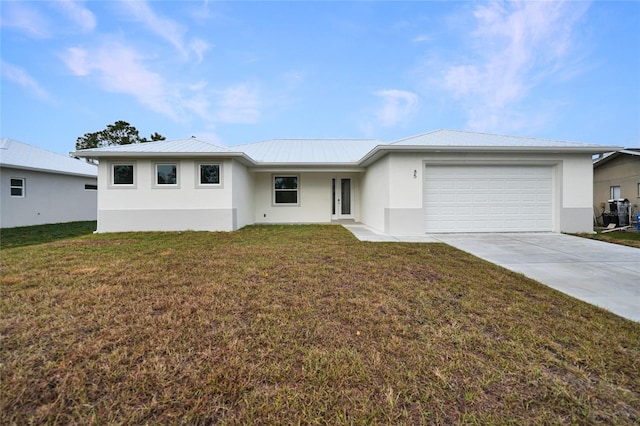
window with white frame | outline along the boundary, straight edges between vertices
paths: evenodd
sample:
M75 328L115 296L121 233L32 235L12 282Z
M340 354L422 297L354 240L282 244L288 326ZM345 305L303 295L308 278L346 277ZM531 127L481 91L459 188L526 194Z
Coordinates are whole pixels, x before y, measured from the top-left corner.
M166 163L164 164L156 164L155 168L156 172L156 177L155 184L159 186L177 186L178 182L178 165L175 163Z
M10 181L10 193L11 197L25 197L25 186L26 181L25 178L11 178Z
M112 184L115 186L133 186L135 182L135 174L134 165L130 163L126 164L119 164L117 163L112 165Z
M620 199L621 197L621 190L620 186L611 186L610 189L610 199Z
M297 204L299 203L299 197L298 176L293 176L274 176L274 204L290 205Z
M221 185L221 168L220 164L216 163L204 163L199 165L199 184L204 186L217 185Z

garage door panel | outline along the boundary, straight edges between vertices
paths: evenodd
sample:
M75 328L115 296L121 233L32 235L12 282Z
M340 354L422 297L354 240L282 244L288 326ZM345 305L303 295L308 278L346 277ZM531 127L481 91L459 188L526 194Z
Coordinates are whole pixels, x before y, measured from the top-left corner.
M423 201L426 232L483 232L550 231L552 227L552 175L550 167L508 166L430 166L426 165Z

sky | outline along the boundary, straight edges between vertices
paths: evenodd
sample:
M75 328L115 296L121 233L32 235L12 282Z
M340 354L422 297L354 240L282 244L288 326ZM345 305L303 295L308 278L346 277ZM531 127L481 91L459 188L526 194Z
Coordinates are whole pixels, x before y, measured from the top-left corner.
M195 137L228 146L279 138L373 138L388 142L438 129L453 129L640 148L640 1L530 1L518 2L484 1L343 2L283 1L0 1L0 135L59 153L73 152L77 138L120 120L130 123L145 137L156 131L169 139Z

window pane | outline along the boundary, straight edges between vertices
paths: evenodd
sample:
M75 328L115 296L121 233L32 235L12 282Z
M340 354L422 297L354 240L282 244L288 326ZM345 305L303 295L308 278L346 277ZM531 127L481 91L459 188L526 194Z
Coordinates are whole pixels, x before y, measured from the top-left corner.
M610 187L611 191L611 199L617 199L621 198L621 195L620 186L612 186Z
M219 184L220 182L219 169L220 165L200 165L200 184Z
M23 185L23 180L21 179L11 179L10 186L13 187L22 187Z
M22 195L22 188L18 188L12 187L11 190L11 196L17 196L21 197Z
M275 202L278 204L297 204L297 191L276 191L275 194Z
M275 189L297 189L297 177L293 176L291 177L275 177Z
M177 182L177 172L176 174L177 169L176 165L157 165L157 184L161 185L162 184L168 184L175 185Z
M127 185L125 184L132 185L133 183L133 165L114 165L114 184L119 185L117 184Z

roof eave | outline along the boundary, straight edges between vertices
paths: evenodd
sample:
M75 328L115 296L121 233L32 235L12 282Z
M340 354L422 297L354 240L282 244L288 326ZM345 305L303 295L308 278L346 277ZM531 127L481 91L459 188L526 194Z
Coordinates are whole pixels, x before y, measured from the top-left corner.
M619 149L618 147L602 146L451 146L401 145L379 145L374 148L361 159L359 163L362 166L367 166L381 157L390 152L419 153L473 152L512 153L545 153L549 154L560 153L567 153L596 154L608 152Z
M162 158L166 157L175 158L209 158L213 157L220 158L236 158L249 164L254 165L255 161L245 153L237 152L143 152L119 151L115 152L111 151L99 151L82 150L70 152L70 155L77 157L101 159L99 158Z

